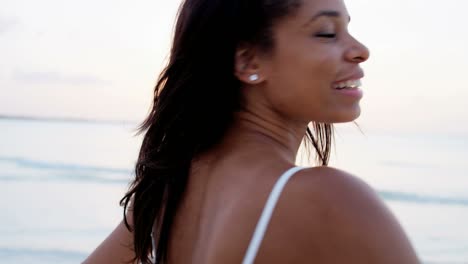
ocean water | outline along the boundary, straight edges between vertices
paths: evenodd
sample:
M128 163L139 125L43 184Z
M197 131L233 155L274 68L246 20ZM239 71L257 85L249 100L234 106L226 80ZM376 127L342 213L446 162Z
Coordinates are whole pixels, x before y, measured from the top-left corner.
M117 205L133 175L133 169L141 139L133 136L135 124L122 122L106 123L72 122L53 122L0 119L0 263L79 263L102 241L122 218L122 209ZM468 136L460 136L412 134L361 134L357 129L353 131L338 131L336 151L332 160L332 166L344 169L362 178L375 188L397 217L408 234L421 258L426 263L468 263L468 156Z

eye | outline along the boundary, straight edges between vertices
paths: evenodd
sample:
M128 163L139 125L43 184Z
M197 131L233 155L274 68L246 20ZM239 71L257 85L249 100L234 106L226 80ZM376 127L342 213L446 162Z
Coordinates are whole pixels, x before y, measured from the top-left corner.
M317 37L326 38L335 38L336 36L336 34L334 33L322 33L314 35Z

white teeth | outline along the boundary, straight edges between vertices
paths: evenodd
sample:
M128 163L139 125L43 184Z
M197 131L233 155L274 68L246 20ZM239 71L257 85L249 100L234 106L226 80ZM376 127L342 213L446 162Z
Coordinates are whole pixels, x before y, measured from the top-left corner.
M345 82L341 82L334 85L335 90L336 89L353 88L357 88L361 86L361 82L358 78L358 80L350 80Z

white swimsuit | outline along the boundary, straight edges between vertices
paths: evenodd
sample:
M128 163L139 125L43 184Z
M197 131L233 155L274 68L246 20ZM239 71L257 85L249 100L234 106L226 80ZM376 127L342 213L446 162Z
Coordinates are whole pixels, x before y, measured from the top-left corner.
M250 243L243 261L242 264L253 264L264 236L272 215L275 207L280 196L285 186L290 178L297 172L306 168L300 167L293 167L281 175L272 190L265 205L265 207L258 222Z

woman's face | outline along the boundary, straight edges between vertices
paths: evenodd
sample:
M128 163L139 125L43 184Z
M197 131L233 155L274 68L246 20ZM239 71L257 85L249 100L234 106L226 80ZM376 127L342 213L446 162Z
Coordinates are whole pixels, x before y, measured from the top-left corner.
M348 122L357 118L360 114L359 102L362 97L362 91L355 87L364 74L358 64L367 60L369 56L368 49L351 36L347 29L350 17L342 0L302 0L301 6L297 12L278 23L273 29L275 45L271 54L260 59L260 73L264 85L262 91L272 106L287 116L303 121L312 121L329 123ZM338 89L338 86L348 86L344 89Z

